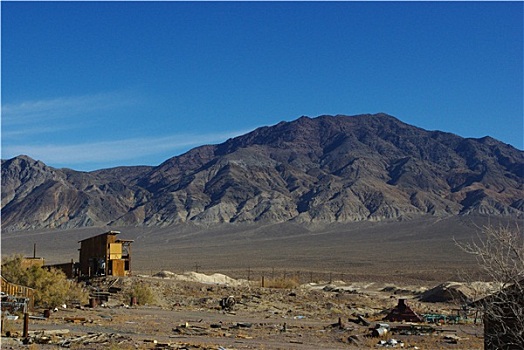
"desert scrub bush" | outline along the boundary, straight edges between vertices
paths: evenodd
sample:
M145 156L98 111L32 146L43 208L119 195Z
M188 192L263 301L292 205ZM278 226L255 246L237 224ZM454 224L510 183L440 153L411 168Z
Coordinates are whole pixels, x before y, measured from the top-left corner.
M136 281L132 286L128 294L128 298L129 300L135 296L139 305L143 305L152 304L156 302L154 294L150 286L139 281Z
M292 278L286 277L277 277L275 278L265 278L264 281L264 285L263 287L269 288L290 289L294 288L298 286L299 286L299 282L297 278L291 277Z
M26 269L22 265L22 256L6 257L2 262L2 276L12 283L23 285L34 289L34 302L35 306L40 307L51 308L74 301L79 301L83 303L88 300L88 292L82 286L75 282L68 280L66 276L62 271L55 269L48 270L37 266L32 266Z

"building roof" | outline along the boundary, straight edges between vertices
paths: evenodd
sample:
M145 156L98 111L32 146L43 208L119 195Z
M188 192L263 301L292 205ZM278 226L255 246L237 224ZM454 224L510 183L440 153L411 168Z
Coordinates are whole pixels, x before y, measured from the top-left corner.
M116 235L121 233L120 231L116 231L112 230L107 232L94 236L78 241L80 243L87 240L100 236L107 235Z

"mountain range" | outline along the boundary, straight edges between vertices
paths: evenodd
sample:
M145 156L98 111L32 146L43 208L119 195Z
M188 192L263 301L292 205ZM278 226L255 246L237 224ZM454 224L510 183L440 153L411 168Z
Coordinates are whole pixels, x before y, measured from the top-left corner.
M405 123L387 114L368 115L303 117L293 121L260 128L217 145L205 145L169 159L157 166L141 166L119 167L88 172L54 168L25 155L2 161L1 177L2 183L1 204L2 230L9 231L48 228L74 228L90 226L165 226L191 222L208 225L223 223L259 222L268 223L294 222L306 224L373 220L407 220L424 215L439 217L474 214L517 217L524 217L524 152L490 137L474 139L439 131L428 131Z

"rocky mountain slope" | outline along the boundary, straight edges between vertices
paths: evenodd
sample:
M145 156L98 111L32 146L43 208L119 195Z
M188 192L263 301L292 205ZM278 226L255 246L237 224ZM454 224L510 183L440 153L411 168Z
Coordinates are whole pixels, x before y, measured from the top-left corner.
M103 225L137 225L162 226L186 222L209 224L228 222L278 222L293 221L305 223L347 222L365 220L406 219L421 215L449 216L474 213L520 217L524 215L524 152L489 137L470 139L438 131L427 131L404 123L386 114L375 115L302 117L296 120L258 129L220 144L198 147L180 156L174 157L155 167L123 167L87 172L53 168L25 156L2 161L2 229L7 231L40 228L67 228Z

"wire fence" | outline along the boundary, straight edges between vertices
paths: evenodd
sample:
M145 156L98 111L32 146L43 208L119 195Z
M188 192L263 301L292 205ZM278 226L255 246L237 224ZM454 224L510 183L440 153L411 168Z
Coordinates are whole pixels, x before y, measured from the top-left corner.
M188 269L176 269L172 267L165 267L158 269L152 269L147 271L143 270L133 271L133 274L138 275L140 274L153 276L162 271L167 271L176 274L183 274L189 272L194 272L207 275L222 274L237 280L243 280L254 283L258 281L262 287L264 282L280 280L282 281L291 280L297 284L316 283L333 283L339 281L348 282L351 278L351 274L338 272L326 271L296 270L281 268L268 268L264 269L258 268L232 269L225 271L220 271L206 268L196 263L193 267Z

